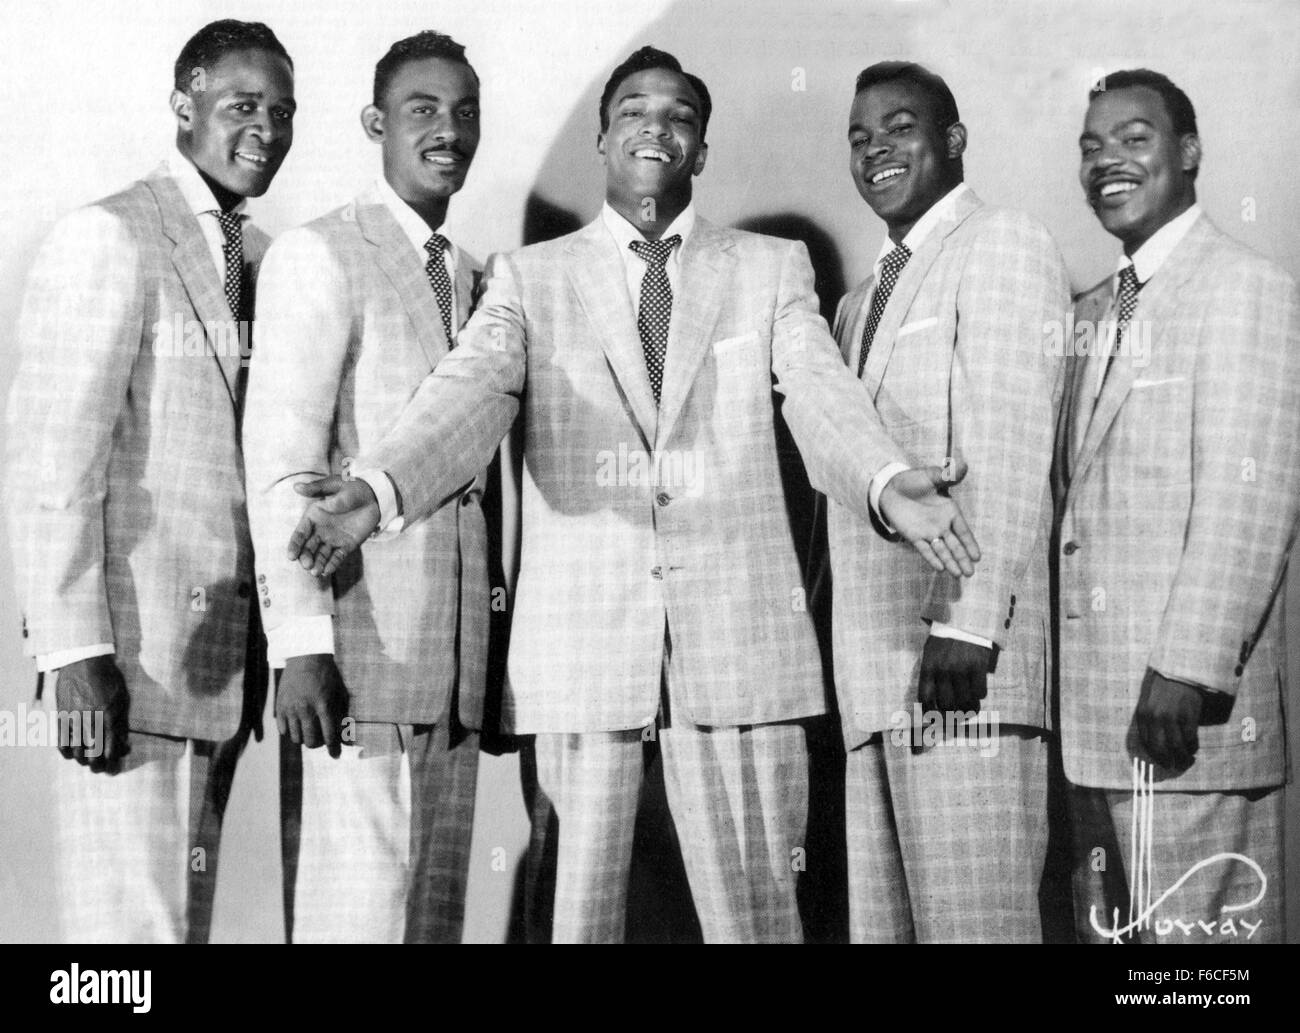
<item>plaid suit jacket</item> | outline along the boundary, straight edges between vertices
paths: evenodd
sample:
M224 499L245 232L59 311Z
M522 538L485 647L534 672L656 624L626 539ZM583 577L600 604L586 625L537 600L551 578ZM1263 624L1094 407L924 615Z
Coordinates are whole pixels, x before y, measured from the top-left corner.
M1076 785L1129 790L1137 740L1132 718L1146 668L1222 693L1232 700L1231 712L1199 731L1200 748L1193 766L1180 776L1157 770L1157 787L1180 791L1223 790L1279 785L1286 779L1284 598L1285 570L1300 508L1300 299L1290 275L1223 234L1202 215L1139 295L1131 333L1149 333L1149 363L1134 354L1116 355L1094 409L1086 356L1071 357L1054 465L1059 527L1060 704L1065 773ZM1078 297L1075 309L1076 328L1105 317L1110 297L1109 279Z
M866 512L869 478L899 454L882 431L861 385L845 370L816 306L811 267L803 244L720 228L700 219L682 247L680 281L673 303L661 404L655 405L618 248L600 220L566 237L490 259L483 298L453 352L434 370L386 441L363 458L393 475L404 499L421 507L446 496L480 467L500 441L520 405L525 409L522 540L503 718L517 732L577 732L637 728L653 722L659 702L667 621L673 671L688 719L698 724L731 726L791 719L824 712L825 703L819 656L778 469L774 389L813 484Z
M888 541L865 518L832 500L828 508L828 536L832 568L834 668L847 744L852 747L911 714L929 621L938 621L993 641L1000 651L983 708L1008 724L1048 727L1050 682L1048 556L1052 501L1049 479L1056 414L1062 387L1062 363L1044 348L1044 328L1061 322L1069 305L1068 280L1059 252L1045 227L1023 213L986 206L970 191L960 197L951 217L937 226L906 264L881 318L862 376L886 428L914 465L942 465L949 456L969 464L966 479L952 490L980 545L982 558L972 578L959 580L931 570L907 543ZM847 295L837 313L836 334L849 369L856 370L873 284L870 278Z
M355 201L275 240L263 264L258 302L259 348L252 366L244 432L250 517L257 554L259 596L266 628L275 629L288 617L333 614L337 665L351 696L349 712L356 720L430 724L442 718L449 693L457 686L459 720L468 728L481 724L490 607L482 473L476 469L443 498L405 507L405 529L399 536L365 542L330 580L318 579L284 556L285 546L306 504L293 490L293 483L336 472L384 438L413 393L449 350L435 295L406 235L372 187ZM460 318L468 316L480 267L461 252L455 288Z
M246 516L238 428L240 347L224 291L201 229L165 166L119 193L64 216L44 243L30 273L18 325L19 365L8 408L7 493L10 533L30 656L111 641L131 696L130 727L150 733L220 740L235 734L241 717L253 565ZM244 250L250 286L267 241L264 233L245 227Z

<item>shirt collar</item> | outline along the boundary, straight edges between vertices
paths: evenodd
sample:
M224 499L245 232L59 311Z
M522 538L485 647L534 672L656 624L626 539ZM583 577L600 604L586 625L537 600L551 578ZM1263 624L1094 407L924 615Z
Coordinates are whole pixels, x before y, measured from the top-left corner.
M917 221L905 236L902 242L913 255L938 224L950 215L961 196L971 189L965 182L959 184L933 204ZM878 279L880 266L884 259L896 247L887 234L874 266L875 275Z
M405 235L422 258L428 260L425 244L436 231L449 241L454 258L455 247L453 234L448 231L449 218L435 231L431 230L426 222L412 207L399 197L383 175L377 178L377 192L382 203L386 206Z
M630 242L647 239L633 225L621 215L606 201L602 207L601 217L605 225L613 237L621 252L628 252ZM695 225L696 215L692 200L666 229L660 239L666 238L676 234L682 238L681 243L676 250L679 255Z
M1131 257L1121 254L1117 266L1113 287L1118 291L1118 275L1127 265L1132 264L1139 284L1144 284L1156 273L1183 239L1201 213L1199 205L1194 203L1190 208L1165 224L1137 249Z
M178 148L174 148L167 160L168 169L176 183L189 210L196 216L214 211L220 212L221 208L208 184L204 180L191 160L182 154ZM243 214L247 204L247 198L241 198L238 204L233 207L232 212Z

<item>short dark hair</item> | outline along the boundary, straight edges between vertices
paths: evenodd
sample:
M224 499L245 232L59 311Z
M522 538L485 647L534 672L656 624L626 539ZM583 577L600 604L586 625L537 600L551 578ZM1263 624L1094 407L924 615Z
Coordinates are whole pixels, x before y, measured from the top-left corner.
M227 53L251 50L263 50L283 57L292 70L293 62L289 54L270 28L261 22L245 22L233 19L222 19L205 25L189 39L180 52L174 67L174 86L176 90L188 93L194 82L196 70L211 69Z
M918 63L905 61L883 61L869 66L859 73L855 86L855 96L870 87L899 80L916 86L927 95L941 130L945 130L961 120L955 98L943 78Z
M1147 87L1160 95L1170 117L1175 133L1180 137L1187 134L1198 135L1194 106L1186 94L1165 75L1145 68L1118 71L1105 75L1089 89L1088 99L1090 103L1103 93L1130 87Z
M667 69L682 76L698 96L701 106L700 116L701 122L700 139L704 139L712 108L711 96L705 83L698 76L684 71L678 59L669 53L648 45L637 50L615 68L608 80L601 95L599 115L601 133L609 129L609 105L619 84L628 77L639 72L654 69Z
M474 75L475 81L480 81L477 73L466 57L464 46L446 34L432 30L424 30L394 43L376 65L374 74L373 97L373 106L382 108L384 99L392 80L400 68L407 63L430 58L440 58L463 64Z

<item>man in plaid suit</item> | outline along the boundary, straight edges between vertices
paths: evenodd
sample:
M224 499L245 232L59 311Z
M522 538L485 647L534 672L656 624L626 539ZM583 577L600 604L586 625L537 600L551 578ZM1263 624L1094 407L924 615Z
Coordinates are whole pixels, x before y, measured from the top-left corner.
M932 571L910 550L891 542L880 522L832 499L827 509L832 570L834 668L846 745L851 937L857 942L1020 941L1041 939L1037 894L1045 860L1049 665L1048 544L1051 527L1050 467L1055 414L1061 391L1061 363L1043 350L1043 324L1060 320L1069 302L1068 280L1057 249L1045 227L1023 213L986 206L963 181L962 156L967 137L951 93L941 78L913 63L885 62L862 71L849 117L850 170L861 196L889 229L874 276L849 293L838 308L835 332L845 359L873 399L885 427L911 463L963 461L971 473L954 493L979 540L983 559L973 579L955 580Z
M598 219L572 235L491 259L483 298L454 351L440 363L391 432L358 463L389 474L404 507L420 508L454 493L491 454L522 404L525 411L522 556L512 631L504 719L514 732L535 733L538 787L530 865L534 876L552 849L557 862L553 893L530 879L529 910L535 936L553 904L553 938L563 942L621 940L634 824L648 741L660 749L668 798L704 937L712 941L790 941L802 938L793 885L802 860L809 777L802 721L824 712L821 665L777 464L774 386L813 483L866 513L873 475L904 457L883 432L862 386L846 372L817 309L804 245L720 228L698 216L691 201L691 179L705 168L708 89L668 54L646 46L614 71L601 98L598 148L606 168L606 203ZM954 503L942 495L942 469L906 469L883 487L882 507L939 569L969 573L978 552ZM325 572L383 517L370 489L354 481L308 511L291 544Z
M1076 924L1084 941L1279 942L1283 939L1283 785L1286 781L1284 576L1300 507L1300 296L1290 275L1218 231L1196 204L1195 182L1201 157L1194 110L1185 94L1160 73L1138 70L1110 74L1092 89L1081 142L1081 185L1102 226L1124 245L1117 273L1077 298L1064 406L1058 431L1054 479L1059 525L1060 705L1063 751L1073 823Z
M56 708L104 715L102 740L64 747L55 789L64 934L70 941L205 941L208 934L221 822L238 755L261 716L267 671L253 592L253 558L246 520L239 435L254 275L267 238L243 222L244 199L265 193L291 145L294 108L292 62L270 29L259 23L220 21L204 27L185 46L176 62L171 105L177 121L176 150L163 166L121 192L69 214L54 229L32 268L19 323L20 363L9 404L7 503L27 649L41 672L57 671Z
M330 578L317 578L284 556L285 544L304 507L293 485L342 469L380 443L426 375L450 351L456 331L469 315L479 264L450 240L446 221L450 196L461 188L478 145L478 81L460 43L430 30L395 43L376 66L373 101L362 113L363 128L382 151L383 175L353 202L277 239L262 265L258 309L259 340L244 425L250 520L257 553L258 586L273 664L285 667L277 691L287 809L301 808L300 851L286 854L286 877L293 881L292 936L298 942L459 942L462 927L483 701L489 610L483 474L477 472L444 499L404 511L402 533L369 542Z

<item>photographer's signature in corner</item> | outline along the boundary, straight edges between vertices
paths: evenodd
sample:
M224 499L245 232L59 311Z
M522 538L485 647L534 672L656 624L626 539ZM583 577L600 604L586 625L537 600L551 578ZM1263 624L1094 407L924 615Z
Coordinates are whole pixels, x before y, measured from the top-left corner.
M1152 919L1159 906L1200 870L1221 863L1239 862L1251 869L1258 878L1259 888L1254 898L1245 903L1224 906L1220 911L1223 915L1255 908L1264 898L1267 888L1267 878L1263 870L1254 860L1238 853L1224 852L1198 862L1158 898L1143 909L1125 925L1121 926L1119 908L1114 908L1112 926L1108 929L1099 924L1096 904L1090 909L1089 918L1093 929L1100 935L1115 943L1121 943L1123 938L1144 928L1152 929ZM1214 935L1236 937L1242 935L1235 920L1229 917L1216 921L1186 921L1182 918L1154 920L1154 928L1157 936L1169 936L1177 928L1186 936L1191 936L1198 928L1207 936ZM1263 924L1262 919L1251 924L1243 915L1239 922L1248 941Z

